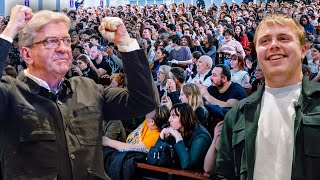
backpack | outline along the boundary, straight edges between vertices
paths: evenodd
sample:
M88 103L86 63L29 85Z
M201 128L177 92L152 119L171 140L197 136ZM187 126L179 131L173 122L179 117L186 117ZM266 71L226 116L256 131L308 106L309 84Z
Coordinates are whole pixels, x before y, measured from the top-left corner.
M175 163L174 159L175 155L175 152L173 146L166 142L161 140L158 140L156 144L150 148L150 149L147 156L146 161L147 164L158 166L173 166Z

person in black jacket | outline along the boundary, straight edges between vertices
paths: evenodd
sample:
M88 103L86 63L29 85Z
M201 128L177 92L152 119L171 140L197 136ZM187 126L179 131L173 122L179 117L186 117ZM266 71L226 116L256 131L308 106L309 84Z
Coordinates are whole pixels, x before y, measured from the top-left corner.
M20 179L109 179L104 172L101 141L102 135L102 120L119 119L130 119L141 116L157 107L152 89L152 78L146 57L135 39L130 38L122 20L115 17L109 17L102 19L99 29L102 36L117 45L123 61L123 66L128 77L128 85L126 89L112 88L105 88L89 79L80 77L64 78L72 63L71 38L69 34L70 18L61 13L45 10L33 14L30 8L18 5L12 9L9 23L0 36L0 73L3 69L13 39L20 30L19 44L21 51L21 55L28 65L27 69L20 73L16 79L0 75L0 149L2 180Z

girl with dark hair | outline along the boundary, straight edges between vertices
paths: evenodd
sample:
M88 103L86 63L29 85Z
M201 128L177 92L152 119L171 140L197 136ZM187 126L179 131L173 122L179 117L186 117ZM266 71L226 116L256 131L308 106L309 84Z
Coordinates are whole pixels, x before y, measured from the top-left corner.
M166 140L164 141L170 142L170 139L176 141L173 147L176 153L176 162L180 165L182 169L192 169L202 167L206 153L210 146L212 141L211 137L209 133L197 120L194 112L192 108L189 104L185 103L179 103L174 105L170 111L170 116L169 121L170 125L168 128L164 128L161 132L158 141ZM168 137L169 139L164 139Z
M306 30L307 35L314 35L315 31L315 30L314 26L310 23L310 21L307 15L302 15L300 18L300 23L304 28L305 32Z
M186 46L190 48L191 53L192 53L196 50L194 50L194 45L192 40L190 36L182 36L181 40L182 46Z
M156 76L158 71L160 67L160 66L165 65L169 65L169 62L167 61L168 53L164 48L161 47L157 49L156 52L154 60L151 62L150 66L152 74L153 74L154 80L156 80L157 76Z
M239 25L236 25L235 28L235 37L234 35L235 40L239 41L242 46L244 49L249 48L249 41L247 36L246 33L245 34L242 27L239 23Z

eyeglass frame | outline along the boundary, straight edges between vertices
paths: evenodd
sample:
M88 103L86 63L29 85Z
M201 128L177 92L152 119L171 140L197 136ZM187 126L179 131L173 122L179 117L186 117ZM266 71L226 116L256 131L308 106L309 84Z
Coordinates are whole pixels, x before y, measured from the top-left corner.
M64 45L70 48L71 48L71 45L72 41L71 37L65 37L61 38L53 37L49 37L45 38L45 39L34 43L26 47L30 47L36 44L42 44L47 48L52 49L56 48L60 45L60 41L62 40ZM55 39L59 40L57 44L55 46L51 47L47 47L47 44L49 39ZM70 40L70 45L67 45L65 41L66 40L70 39L68 40Z

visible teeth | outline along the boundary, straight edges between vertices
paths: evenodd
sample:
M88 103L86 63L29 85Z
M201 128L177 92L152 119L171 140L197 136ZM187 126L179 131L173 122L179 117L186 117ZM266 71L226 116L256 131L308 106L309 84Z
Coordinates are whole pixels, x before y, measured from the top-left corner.
M275 55L273 57L272 55L269 59L271 60L278 59L285 57L282 55Z

